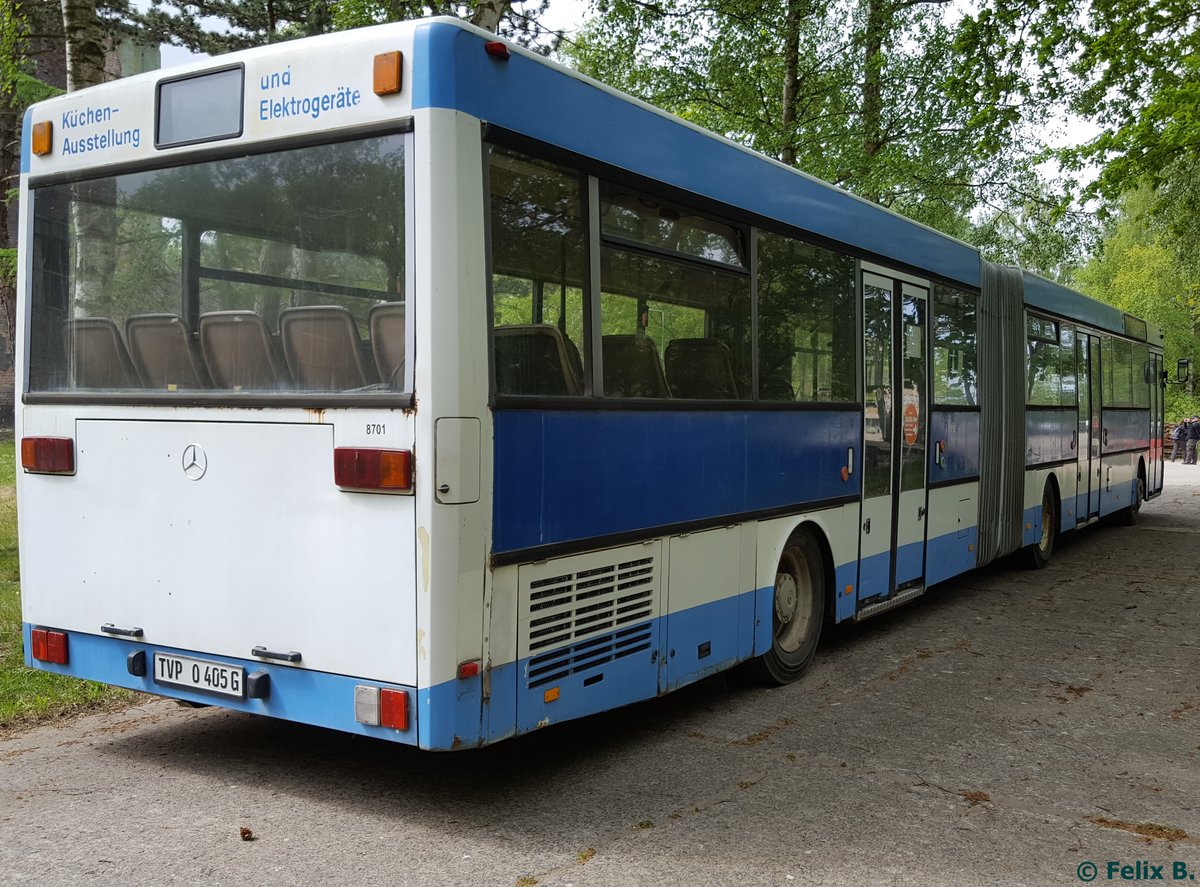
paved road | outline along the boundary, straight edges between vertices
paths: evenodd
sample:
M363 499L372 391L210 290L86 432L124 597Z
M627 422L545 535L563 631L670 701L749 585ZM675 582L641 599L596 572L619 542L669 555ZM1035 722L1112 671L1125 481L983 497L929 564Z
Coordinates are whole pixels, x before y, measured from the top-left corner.
M94 716L0 741L0 884L73 885L436 885L623 887L634 885L1071 885L1086 861L1100 865L1098 883L1109 883L1107 862L1159 864L1170 882L1177 861L1200 873L1200 570L1200 468L1170 467L1168 495L1146 507L1138 529L1096 528L1063 540L1052 566L1037 574L1002 565L944 585L905 609L829 635L807 678L782 690L746 689L715 678L668 697L475 752L436 756L334 733L213 710L186 710L158 700L119 715ZM239 840L244 825L257 839Z

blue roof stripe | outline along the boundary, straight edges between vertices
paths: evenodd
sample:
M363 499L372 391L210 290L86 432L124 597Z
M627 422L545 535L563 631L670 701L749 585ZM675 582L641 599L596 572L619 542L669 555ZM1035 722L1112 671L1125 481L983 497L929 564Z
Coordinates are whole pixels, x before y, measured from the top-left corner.
M1124 334L1124 313L1119 309L1078 293L1066 287L1029 272L1024 272L1024 297L1027 305L1067 317L1103 330Z
M612 93L541 60L514 51L506 62L486 55L481 35L449 22L433 21L418 26L414 38L413 107L454 109L560 147L837 241L889 260L923 268L936 275L977 288L980 283L979 254L969 246L736 146L732 143Z

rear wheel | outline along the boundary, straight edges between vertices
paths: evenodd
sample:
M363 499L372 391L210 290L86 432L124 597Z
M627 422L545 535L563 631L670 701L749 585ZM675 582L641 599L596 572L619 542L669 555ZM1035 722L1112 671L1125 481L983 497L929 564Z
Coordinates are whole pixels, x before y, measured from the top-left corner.
M1143 476L1139 474L1136 484L1136 488L1133 502L1126 508L1121 510L1118 514L1118 521L1121 525L1128 526L1133 526L1137 524L1140 518L1140 505L1145 496L1145 482Z
M1041 569L1049 563L1053 552L1057 534L1057 515L1056 498L1052 486L1047 482L1043 495L1041 509L1041 535L1036 543L1025 548L1026 565L1032 569Z
M767 684L782 685L796 680L809 666L815 655L824 619L827 591L824 562L820 546L811 530L801 530L790 538L782 554L775 578L772 612L772 644L770 650L746 664L752 676Z

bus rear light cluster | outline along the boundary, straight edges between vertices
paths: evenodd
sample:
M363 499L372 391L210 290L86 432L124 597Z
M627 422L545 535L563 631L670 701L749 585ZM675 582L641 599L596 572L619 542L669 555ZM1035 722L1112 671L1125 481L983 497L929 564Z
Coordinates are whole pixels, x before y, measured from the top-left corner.
M21 439L21 460L23 469L29 473L70 475L75 471L73 442L72 438L46 437L27 437Z
M370 726L381 726L403 731L409 729L409 694L404 690L363 685L356 685L354 691L355 721Z
M412 452L405 450L388 450L352 447L335 448L335 484L343 489L407 493L413 492L413 475Z
M63 665L68 664L68 640L66 632L43 629L33 629L31 633L32 658L37 661Z

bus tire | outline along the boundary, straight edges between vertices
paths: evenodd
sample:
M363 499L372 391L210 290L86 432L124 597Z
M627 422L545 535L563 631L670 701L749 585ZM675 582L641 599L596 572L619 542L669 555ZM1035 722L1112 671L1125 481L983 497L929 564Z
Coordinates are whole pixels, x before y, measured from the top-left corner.
M781 556L777 571L771 612L772 628L772 644L769 650L746 664L749 675L765 685L783 685L797 680L810 665L815 655L825 617L827 590L825 562L821 547L812 531L802 528L789 539Z
M1050 562L1056 541L1058 520L1057 500L1051 483L1047 482L1043 494L1041 508L1041 535L1038 542L1026 547L1025 552L1026 566L1031 569L1042 569Z
M1132 504L1117 513L1117 522L1123 526L1135 526L1140 520L1140 505L1145 496L1145 482L1144 477L1140 472L1136 482L1136 488Z

